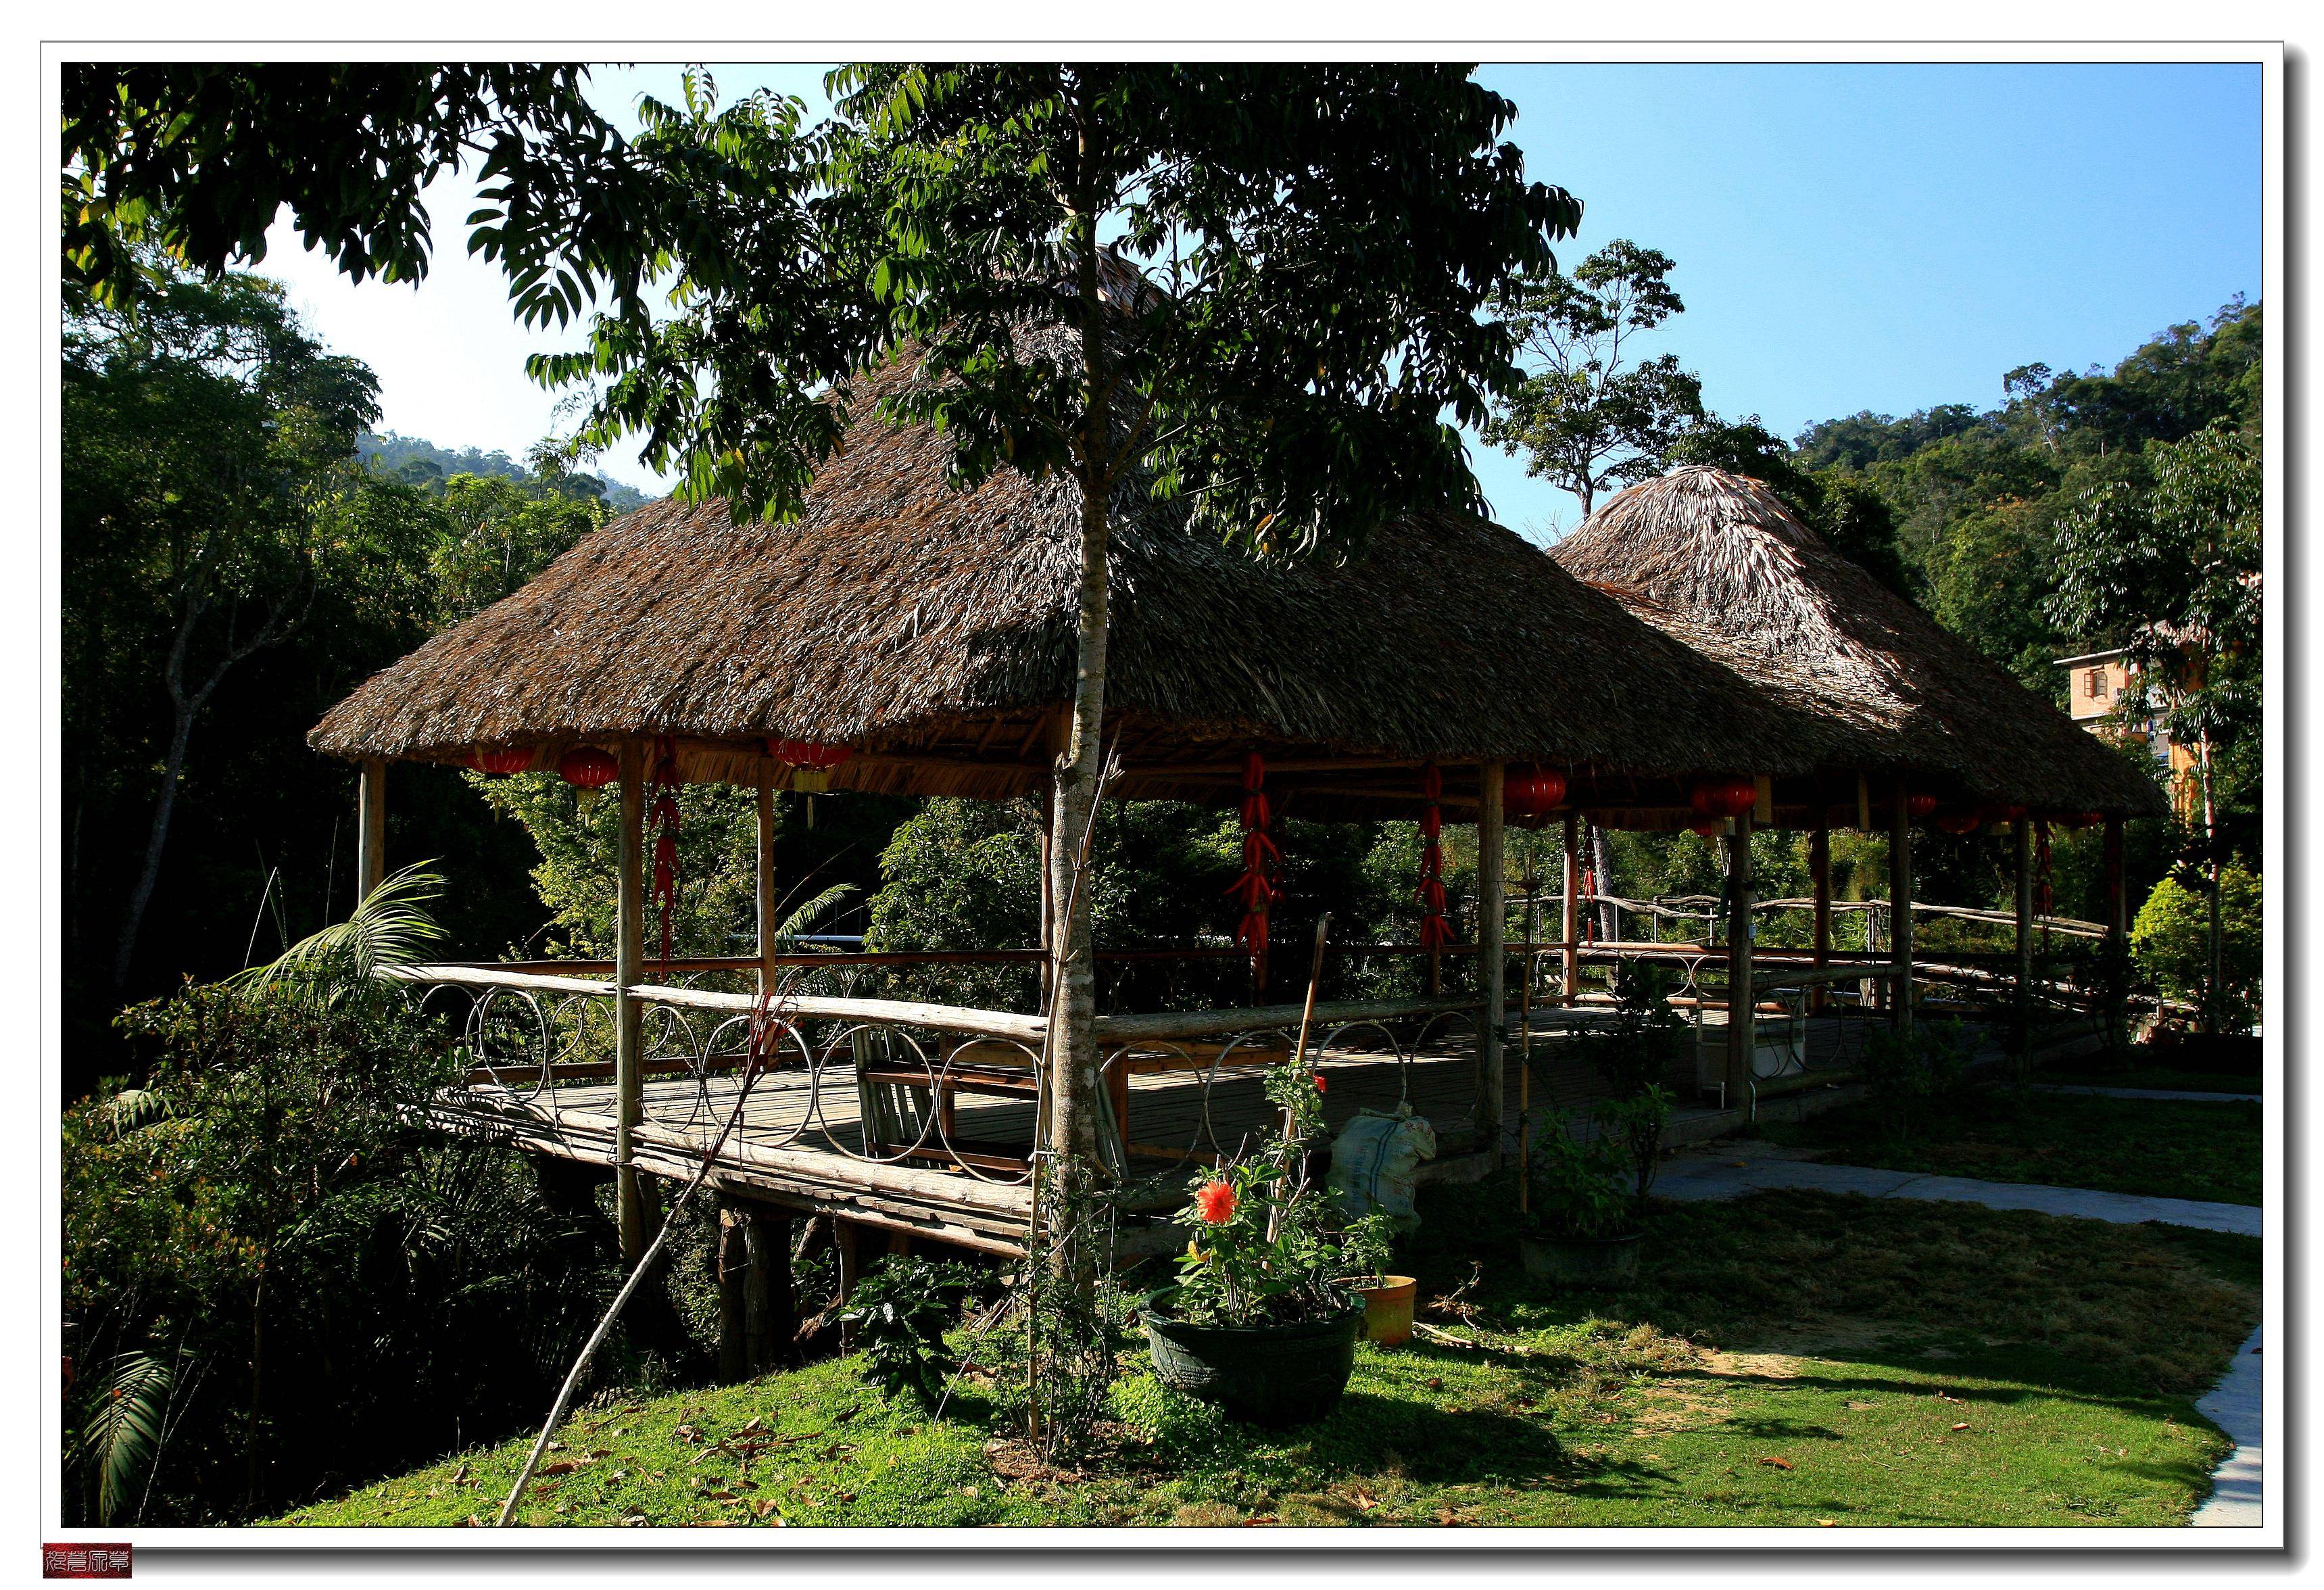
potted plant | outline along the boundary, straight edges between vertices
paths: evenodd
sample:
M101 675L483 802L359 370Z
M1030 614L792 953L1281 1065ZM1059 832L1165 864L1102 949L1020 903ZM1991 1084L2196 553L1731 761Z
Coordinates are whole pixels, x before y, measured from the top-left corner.
M1363 1298L1365 1306L1362 1336L1382 1348L1397 1346L1411 1339L1417 1279L1388 1271L1393 1254L1394 1220L1384 1211L1375 1210L1350 1224L1344 1234L1343 1253L1353 1271L1338 1284Z
M1322 1123L1320 1087L1303 1069L1286 1066L1268 1074L1267 1095L1284 1110L1283 1126L1254 1153L1195 1179L1190 1203L1176 1218L1191 1231L1175 1283L1148 1299L1141 1317L1157 1376L1166 1384L1216 1404L1232 1417L1274 1428L1320 1419L1337 1405L1352 1369L1355 1340L1365 1317L1365 1302L1336 1279L1351 1269L1345 1232L1334 1227L1335 1206L1309 1178L1305 1141Z
M1528 1272L1581 1287L1620 1285L1636 1276L1640 1202L1626 1181L1626 1145L1603 1132L1584 1142L1572 1135L1563 1112L1547 1115L1526 1168L1528 1207L1520 1225L1520 1252Z

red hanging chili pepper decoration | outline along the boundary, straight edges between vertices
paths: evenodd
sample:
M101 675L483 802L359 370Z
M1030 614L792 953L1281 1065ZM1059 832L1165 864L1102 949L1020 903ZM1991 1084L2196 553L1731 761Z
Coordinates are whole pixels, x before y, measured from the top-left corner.
M1420 834L1423 841L1420 878L1415 897L1422 908L1419 940L1424 950L1435 951L1450 942L1452 938L1443 878L1443 860L1441 841L1442 815L1438 803L1442 794L1442 772L1431 762L1423 770L1423 793L1427 801L1420 819Z
M1268 830L1271 821L1270 803L1262 790L1265 772L1262 756L1254 752L1246 757L1240 818L1243 831L1242 872L1226 892L1239 901L1243 912L1234 940L1251 956L1255 986L1264 988L1269 935L1268 918L1270 904L1283 893L1276 876L1281 863L1281 851Z
M678 847L680 818L677 795L678 781L674 737L663 735L656 739L654 764L650 781L649 829L653 832L652 895L659 912L661 975L667 979L672 949L673 921L680 872Z

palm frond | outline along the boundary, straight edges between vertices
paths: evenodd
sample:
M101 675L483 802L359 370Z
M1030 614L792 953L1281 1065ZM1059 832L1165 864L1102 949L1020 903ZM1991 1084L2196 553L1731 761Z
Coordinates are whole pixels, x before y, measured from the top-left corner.
M855 885L842 883L826 890L793 911L775 930L771 948L778 953L788 952L794 948L797 940L811 929L816 922L855 892Z
M420 862L387 876L360 901L346 920L325 928L293 945L274 960L235 975L229 984L254 996L288 986L333 1003L347 989L366 985L382 968L419 963L427 947L443 938L444 931L423 905L441 895L445 879Z
M165 1118L171 1113L167 1097L154 1089L124 1088L114 1096L108 1107L109 1122L116 1139Z
M141 1351L118 1355L92 1390L94 1407L75 1449L75 1458L85 1473L93 1474L97 1484L97 1522L103 1526L115 1521L140 1471L151 1461L158 1449L163 1410L172 1380L168 1364Z

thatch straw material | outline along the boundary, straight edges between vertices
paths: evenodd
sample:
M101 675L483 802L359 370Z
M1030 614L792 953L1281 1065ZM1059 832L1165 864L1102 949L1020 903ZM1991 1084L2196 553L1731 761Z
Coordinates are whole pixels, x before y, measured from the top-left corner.
M1831 734L1831 758L1841 766L1900 766L1958 782L1972 798L2049 810L2092 810L2160 816L2168 807L2156 785L1976 651L1825 544L1761 482L1697 465L1621 492L1556 545L1552 555L1565 569L1618 597L1640 618L1758 685L1769 700L1819 719Z
M832 787L994 797L1031 791L1049 761L1047 728L1073 694L1078 495L1072 482L1003 473L971 493L948 488L945 439L870 417L866 382L846 450L822 469L797 522L733 525L723 503L657 502L590 535L524 588L374 676L327 716L309 738L336 756L459 761L481 746L538 746L543 766L565 745L660 733L684 736L686 776L747 781L761 770L760 736L843 743L864 753L835 772ZM1479 519L1440 514L1397 525L1351 561L1257 562L1186 530L1183 511L1125 487L1116 517L1108 692L1109 738L1125 745L1125 795L1213 794L1237 782L1232 764L1247 748L1280 759L1511 759L1659 775L1735 768L1803 772L1815 761L1748 683L1575 579L1513 532ZM1409 812L1413 772L1374 772L1385 809Z

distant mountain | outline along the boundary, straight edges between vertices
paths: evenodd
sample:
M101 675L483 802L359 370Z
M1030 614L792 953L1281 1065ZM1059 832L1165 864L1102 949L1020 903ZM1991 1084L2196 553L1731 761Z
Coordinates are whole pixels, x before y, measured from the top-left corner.
M381 473L415 485L440 481L460 474L502 477L522 483L536 478L534 472L503 451L467 448L456 450L443 448L422 439L406 437L392 431L382 434L364 432L356 440L357 454ZM656 499L630 485L593 472L568 477L570 483L597 489L594 493L617 513L625 513Z

